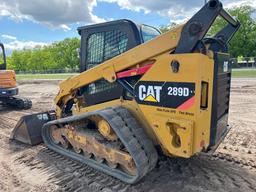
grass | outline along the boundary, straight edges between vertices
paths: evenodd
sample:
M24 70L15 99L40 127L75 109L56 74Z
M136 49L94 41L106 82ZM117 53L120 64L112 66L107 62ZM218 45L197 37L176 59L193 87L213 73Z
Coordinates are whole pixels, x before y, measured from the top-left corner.
M56 79L61 80L66 79L72 76L76 75L76 73L65 73L61 74L17 74L17 80L30 80L43 79L47 80ZM246 78L255 77L256 79L256 70L240 69L234 69L232 73L232 77L239 78Z
M256 78L256 70L250 70L246 69L242 70L243 69L239 70L233 70L232 73L232 77L234 77L243 78L241 77L248 78L252 77Z
M72 76L76 75L76 73L64 73L62 74L17 74L16 76L17 80L28 80L43 79L47 80L56 79L61 80L66 79Z

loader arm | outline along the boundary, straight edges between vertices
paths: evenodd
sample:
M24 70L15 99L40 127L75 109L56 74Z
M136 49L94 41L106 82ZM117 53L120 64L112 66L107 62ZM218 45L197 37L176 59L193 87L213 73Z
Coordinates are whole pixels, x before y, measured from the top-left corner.
M146 43L136 47L95 67L91 69L80 74L70 78L60 83L60 90L58 94L55 99L55 103L59 106L62 101L67 101L71 99L76 90L84 86L103 78L110 82L114 82L117 80L116 73L134 66L144 61L156 56L164 53L173 51L177 45L180 38L180 35L183 28L183 25L158 37ZM61 114L57 112L57 116Z

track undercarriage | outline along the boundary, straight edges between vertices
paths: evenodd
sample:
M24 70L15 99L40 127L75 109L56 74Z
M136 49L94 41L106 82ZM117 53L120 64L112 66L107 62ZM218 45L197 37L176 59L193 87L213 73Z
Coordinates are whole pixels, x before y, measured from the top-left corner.
M121 180L130 183L134 183L144 176L155 167L158 155L151 141L145 136L144 131L136 121L136 119L125 108L119 107L114 107L89 113L82 115L69 117L49 122L43 127L42 132L43 139L46 145L51 149L61 154L89 165Z
M9 97L3 97L1 98L0 96L0 104L2 104L4 106L10 107L21 110L26 110L31 108L32 106L32 101L26 98L24 98L17 96L13 96Z

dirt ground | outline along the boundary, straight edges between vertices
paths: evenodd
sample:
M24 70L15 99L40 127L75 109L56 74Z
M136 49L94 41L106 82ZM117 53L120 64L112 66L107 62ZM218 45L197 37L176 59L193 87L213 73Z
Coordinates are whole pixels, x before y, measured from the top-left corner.
M199 155L190 159L180 159L162 158L157 167L140 182L132 186L123 183L111 177L97 171L85 165L83 165L61 156L49 150L43 145L32 147L9 141L9 136L13 128L18 120L22 115L52 109L54 106L52 102L54 97L58 90L58 81L40 81L20 82L21 95L31 98L33 102L33 109L28 111L16 111L0 108L0 191L34 191L102 191L106 192L115 191L119 191L123 192L128 191L164 191L233 191L256 191L256 79L233 79L232 84L231 104L230 113L230 123L233 127L224 141L213 155Z

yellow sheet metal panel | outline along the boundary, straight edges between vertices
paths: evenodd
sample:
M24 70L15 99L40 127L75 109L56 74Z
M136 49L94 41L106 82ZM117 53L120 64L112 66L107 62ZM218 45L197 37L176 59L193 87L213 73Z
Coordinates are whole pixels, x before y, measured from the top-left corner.
M209 145L212 95L213 72L214 62L210 57L197 53L192 54L181 54L175 55L165 54L156 58L156 61L154 65L142 78L136 86L136 91L138 94L137 101L141 110L149 123L157 138L159 143L167 155L171 155L185 157L189 157L205 148ZM201 89L201 82L203 81L209 83L209 87L208 108L200 109ZM178 128L175 134L179 135L181 144L178 147L172 144L173 135L170 131L170 123L173 123L177 127L181 127L181 129ZM178 72L173 72L171 64L175 59L179 64L179 68Z

